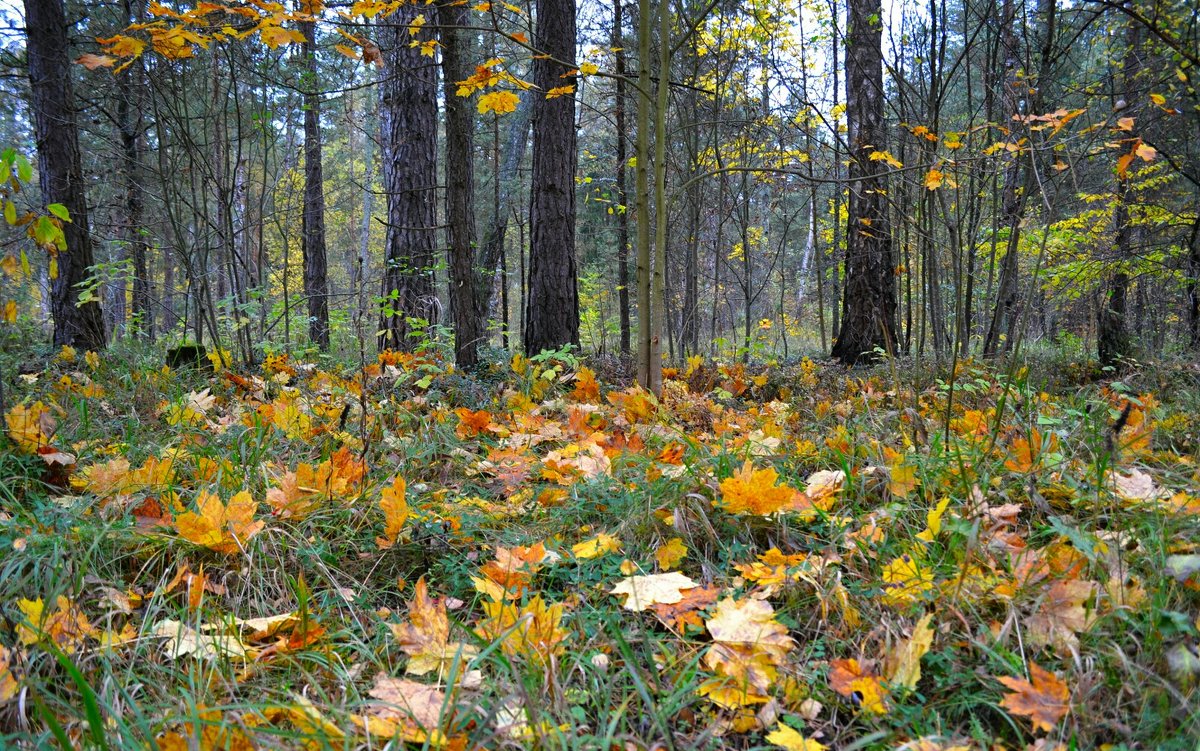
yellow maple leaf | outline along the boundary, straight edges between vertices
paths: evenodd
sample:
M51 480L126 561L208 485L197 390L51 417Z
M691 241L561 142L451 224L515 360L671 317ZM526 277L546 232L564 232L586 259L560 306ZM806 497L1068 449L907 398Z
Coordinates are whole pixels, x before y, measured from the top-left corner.
M562 603L548 604L538 595L521 605L505 601L490 601L482 603L485 616L475 631L482 637L493 641L500 640L502 650L510 657L522 656L535 664L543 666L549 664L552 658L562 653L568 632L562 628L561 623L564 607Z
M680 538L676 537L669 540L658 548L655 553L655 558L658 565L661 570L666 571L676 568L679 564L686 556L688 552L688 548Z
M246 542L264 528L264 522L253 519L258 505L247 491L241 491L231 498L227 505L222 503L219 496L202 490L196 501L197 512L188 511L176 517L176 528L181 537L193 543L222 553L233 554L242 550Z
M596 64L589 62L584 62L579 67L579 72L584 76L597 74L596 73L600 70Z
M573 85L554 87L548 90L545 96L546 99L553 99L574 93L575 89Z
M912 554L905 554L891 561L885 568L883 574L884 587L882 597L884 604L894 607L901 608L912 604L934 587L932 572L925 568Z
M929 190L935 190L942 186L945 176L944 172L936 169L931 169L927 174L924 180L924 186Z
M926 542L931 542L940 534L942 518L950 503L950 498L947 496L940 501L934 509L930 510L927 514L927 528L918 534L917 538Z
M869 161L883 161L890 166L896 169L901 169L905 165L887 151L876 150L868 154Z
M45 604L41 598L34 600L20 599L17 603L18 608L24 616L25 620L16 626L17 635L22 644L29 645L48 640L68 654L74 653L86 640L97 636L97 631L80 609L65 596L60 595L55 599L55 610L48 612Z
M590 559L599 557L609 553L618 552L621 548L621 541L614 536L604 533L600 533L594 537L572 546L572 553L576 559Z
M385 528L384 535L376 539L376 543L380 549L386 549L391 547L395 544L409 514L409 509L406 499L406 480L398 475L391 486L382 488L380 506L385 516Z
M304 36L300 31L293 29L286 29L280 26L271 24L263 26L260 30L260 39L269 49L273 50L284 44L301 43L304 41Z
M519 101L519 95L506 91L494 91L482 95L477 104L478 114L485 114L492 111L497 116L516 111Z
M450 641L450 625L445 603L430 596L423 576L416 582L413 598L408 604L408 620L402 623L389 626L400 647L410 658L406 668L408 675L423 675L436 670L439 679L445 678L455 660L467 661L479 652L475 647Z
M805 738L802 734L788 726L779 723L773 731L765 736L765 740L774 745L789 751L825 751L826 746L813 739Z
M6 413L5 418L9 435L19 449L27 453L36 453L42 446L48 446L55 429L55 423L48 408L40 400L30 405L20 404L16 405Z

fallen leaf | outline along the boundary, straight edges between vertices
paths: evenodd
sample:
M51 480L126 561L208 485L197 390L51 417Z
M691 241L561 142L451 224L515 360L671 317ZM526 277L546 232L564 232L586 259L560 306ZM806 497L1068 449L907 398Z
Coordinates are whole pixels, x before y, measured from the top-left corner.
M659 547L655 552L655 559L661 571L669 571L677 567L686 556L689 550L680 538L674 537L669 540Z
M402 623L388 625L402 650L410 656L405 672L417 676L436 671L439 679L445 678L456 659L464 663L479 652L474 646L450 641L450 625L445 603L429 596L423 575L415 585L413 598L408 602L408 620Z
M869 672L855 659L837 659L830 662L831 669L829 676L830 686L839 694L849 699L870 714L882 715L888 712L887 702L888 692L879 675Z
M826 746L813 739L805 738L802 734L788 726L779 723L773 731L765 736L765 740L774 745L789 751L825 751Z
M999 681L1012 690L1001 700L1001 705L1012 714L1030 718L1034 730L1052 731L1055 727L1069 711L1069 690L1066 684L1055 675L1043 669L1035 663L1029 662L1029 669L1032 682L1020 678L1008 677L998 677Z
M910 690L914 690L921 677L920 660L931 649L934 631L930 624L934 614L930 613L922 617L914 627L911 636L900 644L886 657L885 668L889 683L893 686L903 686Z
M646 610L657 604L671 604L680 602L684 597L683 591L699 586L696 582L679 572L668 572L668 573L628 577L617 584L610 590L610 594L627 596L622 607L635 613Z

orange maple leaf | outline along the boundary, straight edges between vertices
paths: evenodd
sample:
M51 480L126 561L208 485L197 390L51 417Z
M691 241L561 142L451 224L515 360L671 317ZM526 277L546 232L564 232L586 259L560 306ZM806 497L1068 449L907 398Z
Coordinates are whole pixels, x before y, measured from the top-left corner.
M732 513L746 513L760 515L767 515L791 508L796 502L800 495L796 490L786 485L777 485L778 475L774 468L755 470L750 461L746 461L742 468L720 484L721 497L718 504L721 508Z
M839 694L849 699L869 713L882 715L887 713L888 690L883 684L881 676L868 671L855 659L839 659L830 661L831 670L829 676L830 686Z
M1069 700L1070 691L1066 684L1055 675L1030 661L1029 670L1032 682L1008 676L998 677L999 681L1012 690L1000 702L1011 714L1029 717L1034 730L1052 731L1070 709Z
M376 539L376 543L380 549L386 549L391 547L395 544L409 514L409 509L406 499L406 482L403 477L397 476L391 486L383 488L381 495L380 506L385 516L385 528L384 535Z
M486 410L473 411L467 408L463 407L453 411L460 421L455 433L461 438L469 438L477 436L486 429L492 420L492 415Z
M241 491L231 498L228 505L222 503L219 496L202 490L196 502L197 512L188 511L176 517L176 527L181 537L189 541L222 553L233 554L242 550L245 543L264 528L264 522L253 519L258 506L248 491Z

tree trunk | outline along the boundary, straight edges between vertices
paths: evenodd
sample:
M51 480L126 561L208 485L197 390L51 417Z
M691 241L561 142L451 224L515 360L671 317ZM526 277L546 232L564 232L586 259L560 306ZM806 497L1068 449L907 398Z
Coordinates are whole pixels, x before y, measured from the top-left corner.
M850 0L848 7L846 49L848 138L850 153L849 177L850 181L846 252L846 272L841 329L830 354L848 365L875 358L878 349L890 354L894 351L896 299L893 251L888 223L887 179L882 162L869 160L869 154L881 148L886 138L883 120L884 104L882 81L882 13L880 0Z
M305 167L304 205L302 223L303 274L309 321L309 339L323 351L328 350L330 341L325 224L324 216L325 204L322 165L322 152L320 110L321 103L315 54L315 22L305 21L299 23L304 39L301 52L305 87L304 100L304 145Z
M1127 164L1124 170L1118 167L1114 198L1113 223L1116 235L1114 245L1117 268L1110 278L1106 299L1102 303L1098 323L1097 335L1098 355L1101 365L1113 366L1131 355L1131 343L1127 323L1127 298L1130 280L1123 264L1133 257L1133 228L1129 211L1131 188ZM1140 117L1135 96L1135 80L1138 69L1138 50L1140 43L1140 25L1130 20L1126 28L1126 43L1121 74L1122 90L1119 99L1127 104L1128 109L1122 111L1122 115L1133 118L1134 126L1127 137L1131 144L1136 142ZM1131 149L1125 148L1118 152L1123 155Z
M575 67L576 8L573 0L537 0L535 47L544 54L536 57L533 64L533 82L538 88L525 95L535 97L532 122L533 146L530 206L530 253L527 303L523 335L525 351L529 355L579 342L579 310L575 250L575 180L577 149L575 125L575 95L573 91L553 99L546 99L543 93L553 88L573 84L573 77L563 77Z
M143 60L137 59L118 75L118 88L117 119L121 146L124 213L124 238L133 263L132 321L135 336L154 339L156 334L155 317L151 310L152 285L148 263L149 246L144 225L145 190L143 183L143 157L145 152L142 95L145 84ZM141 20L141 0L124 0L125 18L129 24Z
M79 285L86 281L89 267L94 264L68 54L67 24L62 0L25 0L28 66L31 85L31 98L38 155L40 188L44 202L62 204L70 214L70 221L62 223L66 248L52 253L51 306L54 323L53 341L56 346L68 345L86 350L101 350L107 345L101 306L95 300L78 306Z
M445 106L445 144L446 218L449 249L450 303L455 325L455 360L459 367L474 367L478 362L478 346L483 337L484 320L475 296L481 285L475 274L474 259L476 236L474 197L473 142L474 119L470 100L456 95L458 81L468 78L472 71L468 57L470 34L461 28L467 23L467 6L444 3L438 9L442 43L443 87Z
M618 223L617 252L618 278L618 298L620 321L620 353L625 359L631 355L631 324L629 288L629 218L627 207L627 153L626 124L626 93L625 89L626 57L623 47L623 0L613 0L613 17L612 46L615 51L615 104L614 109L616 145L616 201L619 205L616 218Z
M383 147L382 172L388 207L379 346L408 350L413 348L411 318L436 324L439 310L434 285L434 268L436 261L436 165L437 109L436 62L410 47L408 27L421 9L413 5L403 5L386 20L382 37L387 48L381 96L382 143Z

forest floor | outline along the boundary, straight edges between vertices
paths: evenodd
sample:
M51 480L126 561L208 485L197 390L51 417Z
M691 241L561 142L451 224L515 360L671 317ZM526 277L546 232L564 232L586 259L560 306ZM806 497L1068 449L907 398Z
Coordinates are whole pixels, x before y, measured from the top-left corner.
M1136 366L1118 381L1052 360L1002 372L967 361L954 372L907 365L858 372L806 361L786 368L721 367L699 359L668 373L662 400L607 381L569 357L513 358L467 378L436 357L385 353L367 364L305 363L274 355L258 370L169 371L153 352L129 348L109 353L4 351L6 428L0 466L0 746L195 749L507 748L624 749L770 748L803 749L1194 748L1200 729L1200 371L1185 365Z

